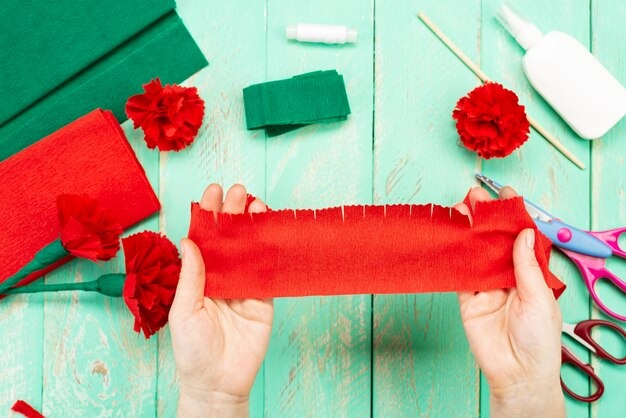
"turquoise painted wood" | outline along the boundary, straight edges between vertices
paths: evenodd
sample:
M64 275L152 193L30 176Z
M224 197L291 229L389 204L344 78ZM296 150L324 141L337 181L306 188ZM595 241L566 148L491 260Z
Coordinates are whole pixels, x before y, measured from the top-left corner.
M477 169L507 184L579 227L602 229L626 225L625 120L601 139L591 143L578 138L527 83L521 69L522 50L492 17L500 0L401 0L222 1L178 0L179 13L211 64L185 83L196 86L207 103L206 121L193 147L177 154L148 151L128 122L122 125L163 204L161 214L134 229L160 230L176 242L187 233L190 201L199 199L208 183L243 184L274 207L321 207L346 203L438 202L449 206L464 196ZM275 325L267 357L251 395L252 417L428 417L488 417L488 390L467 347L454 294L430 294L277 299ZM84 294L13 297L0 302L0 417L20 397L41 408L46 416L108 416L174 417L178 392L168 329L148 341L132 331L132 319L122 301ZM482 161L459 145L451 114L456 101L479 82L415 17L417 11L424 11L491 77L517 92L528 111L589 166L584 172L577 169L533 131L529 142L507 159ZM312 126L273 138L265 138L263 131L245 131L241 89L250 84L333 67L345 77L352 113L347 122ZM511 1L545 31L555 29L570 33L588 47L626 85L626 3L620 0ZM626 409L623 387L626 370L588 357L606 384L606 395L591 407L567 399L568 417L619 417ZM358 43L345 46L299 44L284 40L284 25L297 22L341 23L359 29ZM578 272L567 259L554 252L551 267L569 286L560 303L567 322L603 316L593 307ZM48 276L45 281L84 280L122 267L120 261L102 267L75 261ZM603 287L601 292L617 306L624 306L624 296ZM611 262L609 267L626 277L626 263ZM613 335L599 337L617 349ZM563 370L564 378L577 379L572 370ZM585 389L589 383L580 378L574 386ZM580 356L586 352L568 342Z
M415 16L421 9L437 22L445 25L446 30L473 59L479 60L480 1L439 1L423 3L417 6L412 2L402 2L401 6L391 2L376 2L375 78L374 193L375 203L413 203L436 202L450 206L462 199L473 180L473 174L478 168L477 157L457 146L458 137L451 118L451 112L457 100L477 84L476 80ZM434 416L477 416L479 409L478 372L468 351L455 294L425 294L421 295L374 295L373 410L375 417ZM420 269L416 265L416 277Z
M626 120L623 120L600 141L592 143L592 159L593 169L591 177L591 226L595 229L609 229L623 224L626 220L626 202L624 198L624 190L626 190L626 170L623 139L626 138ZM624 50L626 31L611 23L626 20L626 8L621 0L593 2L591 10L591 26L592 30L591 47L593 52L622 83L626 83L626 54ZM614 415L617 411L624 410L625 403L623 389L624 371L606 362L593 359L592 365L605 380L612 383L606 387L606 399L592 406L591 415L597 418ZM600 295L612 306L624 306L624 297L613 288L600 287ZM609 260L609 268L622 277L626 277L626 264ZM615 339L607 334L602 334L599 339L611 350L619 352ZM593 307L592 313L593 317L606 319L605 315ZM615 52L616 42L621 45L620 53Z
M352 202L371 202L372 128L372 2L368 0L323 0L310 2L285 0L270 0L267 6L267 78L272 80L316 70L334 68L344 76L352 113L361 117L350 117L347 122L312 126L266 140L266 201L273 207L323 207ZM298 416L331 416L336 417L369 416L371 391L371 295L350 297L292 298L277 300L274 330L265 366L265 415L269 417ZM359 43L345 47L327 47L286 42L284 32L287 24L308 21L341 24L348 15L350 24L359 30Z
M484 170L488 175L515 186L519 192L535 201L556 215L584 229L589 227L589 214L590 202L589 185L591 169L580 171L548 145L545 140L533 131L527 144L508 159L484 162ZM494 15L500 2L496 0L482 1L483 19L481 42L483 47L482 62L484 70L492 77L519 93L520 100L527 108L528 113L538 120L589 166L590 143L577 137L533 89L526 80L523 74L521 61L523 50L495 19L485 17ZM511 2L518 8L524 11L542 31L557 30L569 33L585 45L589 45L589 0L565 0L557 2L525 1ZM578 271L568 259L553 251L551 268L569 287L560 300L564 321L575 322L589 317L589 297ZM566 404L568 416L587 416L588 406L567 397ZM576 384L572 387L587 391L588 383L566 368L562 374L569 382L573 378ZM586 351L574 343L567 345L583 358L589 359ZM484 381L482 385L483 392L488 392Z

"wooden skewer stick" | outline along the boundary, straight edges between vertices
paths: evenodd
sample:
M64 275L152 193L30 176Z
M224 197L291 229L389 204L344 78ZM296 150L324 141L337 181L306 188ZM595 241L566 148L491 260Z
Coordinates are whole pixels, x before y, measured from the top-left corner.
M489 77L466 55L461 51L459 47L452 42L422 11L417 16L465 65L480 79L484 82L491 81ZM562 154L581 169L585 168L584 163L570 152L559 140L552 135L542 126L535 120L529 116L527 116L530 125Z

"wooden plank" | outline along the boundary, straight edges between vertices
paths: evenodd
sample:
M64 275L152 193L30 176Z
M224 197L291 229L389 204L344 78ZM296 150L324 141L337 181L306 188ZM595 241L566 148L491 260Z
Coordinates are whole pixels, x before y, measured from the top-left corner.
M511 184L522 194L564 220L582 228L589 227L589 179L591 169L581 171L568 161L533 130L529 140L521 149L505 159L495 159L484 162L484 172L489 176L505 184ZM523 74L521 61L524 51L494 18L497 8L502 2L498 0L484 0L482 4L482 67L489 76L516 92L529 114L536 119L588 165L589 161L589 142L579 138L530 86ZM566 0L558 2L547 2L540 0L514 2L514 6L543 31L557 30L570 34L585 45L589 44L589 0ZM569 287L559 300L564 320L572 322L588 318L589 298L577 269L556 250L552 252L551 268ZM568 398L566 404L568 417L587 417L587 406ZM481 395L485 413L488 402L488 391L484 390ZM572 378L571 370L564 370L563 378ZM570 345L578 354L585 355L585 351ZM483 381L483 389L487 388Z
M207 101L207 120L195 145L186 151L161 155L160 197L164 205L159 227L175 242L187 233L189 200L198 199L207 183L243 183L263 198L267 181L269 203L276 208L288 206L319 207L350 202L427 202L451 204L463 196L478 165L473 155L456 146L457 137L450 114L456 101L478 82L415 18L415 4L376 2L375 80L372 73L372 3L363 1L297 5L281 0L254 3L180 0L179 13L212 64L189 81ZM287 299L277 301L275 329L265 369L260 372L251 399L253 416L322 416L477 415L479 410L477 373L462 332L454 295L355 297ZM132 331L132 318L122 301L87 295L58 295L46 296L44 309L42 296L16 296L0 304L0 331L5 337L2 371L0 408L8 409L16 398L24 398L47 414L71 411L77 415L174 416L178 395L168 330L158 336L146 342ZM624 225L624 163L619 142L626 132L624 120L603 139L593 143L593 168L581 173L535 134L513 157L484 163L485 174L516 186L518 190L576 226L598 229ZM528 85L521 71L521 50L493 18L498 0L465 2L451 1L425 1L420 7L493 77L518 93L530 112L588 164L590 144L578 138ZM240 88L256 82L334 67L345 75L353 114L347 123L310 127L266 141L262 132L245 132ZM593 52L625 84L621 23L626 16L626 6L617 0L593 1L589 16L589 0L515 4L543 30L561 29L588 45L591 18ZM286 23L308 22L347 24L359 28L359 41L355 46L335 47L289 43L283 38ZM590 304L578 270L555 252L552 268L570 286L560 301L566 321L587 319ZM619 394L624 372L618 367L594 360L594 366L607 386L604 398L592 406L591 415L601 417L625 409L624 399ZM92 264L72 263L46 279L52 284L76 277L87 279L105 271ZM157 178L158 154L144 150L138 131L130 135L153 181ZM568 401L568 416L589 416L587 405ZM481 393L482 416L488 414L488 391ZM610 263L610 268L624 277L626 270L621 263ZM373 174L371 135L376 135ZM374 134L372 130L372 97L375 101ZM622 299L610 292L608 298L619 304ZM154 220L141 226L156 229ZM586 352L568 342L580 355ZM580 198L592 192L593 200Z
M423 11L451 37L473 60L479 57L480 2L434 1L422 1L418 7L413 1L393 2L376 2L375 86L375 125L374 196L375 203L418 203L435 202L449 206L462 199L471 183L478 162L473 154L457 146L458 138L451 115L457 100L477 84L476 79L416 17L416 12ZM478 373L468 347L459 314L456 294L425 294L419 295L374 296L373 416L474 416L478 414Z
M0 359L0 411L8 411L17 399L27 400L33 407L41 409L43 381L42 374L43 342L43 295L14 295L0 301L0 335L2 335L2 355Z
M264 137L259 131L249 132L245 130L245 119L243 111L242 87L265 80L266 69L265 16L265 2L179 0L177 6L178 13L210 63L208 67L198 73L184 84L197 86L206 106L204 122L196 141L189 149L176 153L162 153L161 158L160 198L163 205L159 227L176 243L187 234L189 224L190 202L199 200L205 187L212 182L222 184L226 189L236 182L246 185L249 191L260 197L265 197L265 148ZM178 399L178 386L168 328L159 334L158 369L157 415L166 417L175 416ZM251 394L251 417L263 417L264 390L262 369Z
M122 298L111 298L85 292L61 292L46 294L44 306L43 373L43 413L49 415L71 412L74 416L153 416L155 409L157 339L148 340L133 331L133 317ZM92 280L105 273L125 271L121 254L116 260L99 266L84 260L77 260L59 269L46 277L46 283L58 283ZM153 187L158 185L158 154L148 151L138 132L133 132L130 123L126 123L123 127ZM128 234L147 229L155 230L159 225L154 217L133 228Z
M273 80L321 69L337 69L345 78L352 113L346 122L311 126L277 137L267 139L267 202L273 207L322 207L347 203L371 201L372 115L372 3L366 0L299 2L284 0L268 0L268 79ZM276 300L274 332L266 361L266 417L297 416L370 416L370 394L371 296L301 298ZM358 41L355 45L331 46L296 43L285 39L285 25L296 23L320 23L341 24L358 29Z
M593 230L605 230L626 225L626 206L624 198L626 190L626 172L624 138L626 138L626 120L622 120L603 137L592 143L592 187L591 225ZM591 40L592 52L622 84L626 86L626 34L623 27L626 17L626 3L620 0L598 1L592 1L591 18L592 36ZM596 372L605 384L605 392L602 398L591 406L591 417L603 417L616 416L626 410L626 398L623 394L624 382L626 375L624 367L593 357L592 364ZM603 301L608 305L622 314L626 314L626 305L623 293L614 288L604 286L600 283L598 290ZM602 333L594 333L594 337L613 354L624 354L623 344L619 344L619 339L611 338L610 334ZM608 263L608 268L622 278L626 278L626 264L623 260L611 259ZM592 317L611 320L626 328L626 324L611 319L594 307ZM624 246L625 241L619 241Z

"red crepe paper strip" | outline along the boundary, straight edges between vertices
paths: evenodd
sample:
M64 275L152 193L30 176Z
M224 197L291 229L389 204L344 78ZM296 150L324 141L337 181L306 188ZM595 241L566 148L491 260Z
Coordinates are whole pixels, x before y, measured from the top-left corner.
M522 197L488 202L478 202L472 214L473 226L467 217L453 208L430 205L347 206L316 210L283 210L257 214L232 215L205 211L196 203L192 204L189 237L198 244L206 264L206 296L218 298L255 298L324 295L412 293L485 290L515 287L512 253L514 241L520 231L526 228L538 229L525 210ZM536 240L535 253L548 284L558 296L565 286L548 269L550 243L544 236Z
M178 251L172 242L165 237L153 232L146 231L142 233L132 235L122 240L124 249L126 269L126 280L124 284L123 295L126 304L135 317L134 328L136 332L143 331L146 339L155 333L167 323L169 311L172 304L181 269L181 262Z
M44 416L23 400L17 400L11 408L14 412L19 413L23 415L27 418L45 418Z
M156 78L143 86L145 92L129 98L126 105L126 115L133 120L135 130L140 127L144 132L146 143L150 149L157 147L162 151L178 151L187 147L193 142L201 126L204 114L204 102L199 96L195 87L183 87L175 84L162 86L160 79Z
M70 195L60 195L57 200L57 205L60 230L60 238L64 248L73 256L88 259L94 262L98 260L106 261L114 258L120 248L119 237L124 231L110 211L100 205L97 201L86 196Z
M457 121L456 126L463 145L470 150L475 152L481 157L487 159L494 157L506 157L523 144L528 138L530 126L523 106L518 103L518 96L498 83L488 82L471 91L468 95L459 100L453 113L453 118Z
M39 250L59 238L59 220L57 216L57 197L64 194L84 195L99 202L123 228L128 228L159 210L160 205L134 153L130 147L115 117L108 111L95 110L0 163L0 176L2 183L0 190L0 224L3 228L0 234L0 282L13 275L31 260ZM65 257L47 268L33 273L18 283L22 286L67 261L71 257Z
M257 198L257 197L251 194L247 194L246 197L246 201L244 209L244 213L248 213L251 203L258 199Z

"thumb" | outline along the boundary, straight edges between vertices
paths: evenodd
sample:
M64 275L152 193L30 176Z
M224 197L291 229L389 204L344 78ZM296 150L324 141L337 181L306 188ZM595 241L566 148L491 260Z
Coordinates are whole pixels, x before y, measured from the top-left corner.
M526 302L531 302L546 295L550 292L542 272L536 258L534 250L535 236L535 231L532 229L524 229L517 237L514 244L513 254L514 270L518 293L521 299Z
M170 312L170 316L181 317L186 317L192 315L202 307L204 302L205 272L205 265L200 251L196 244L189 239L185 238L181 240L182 258L182 267L175 295Z

